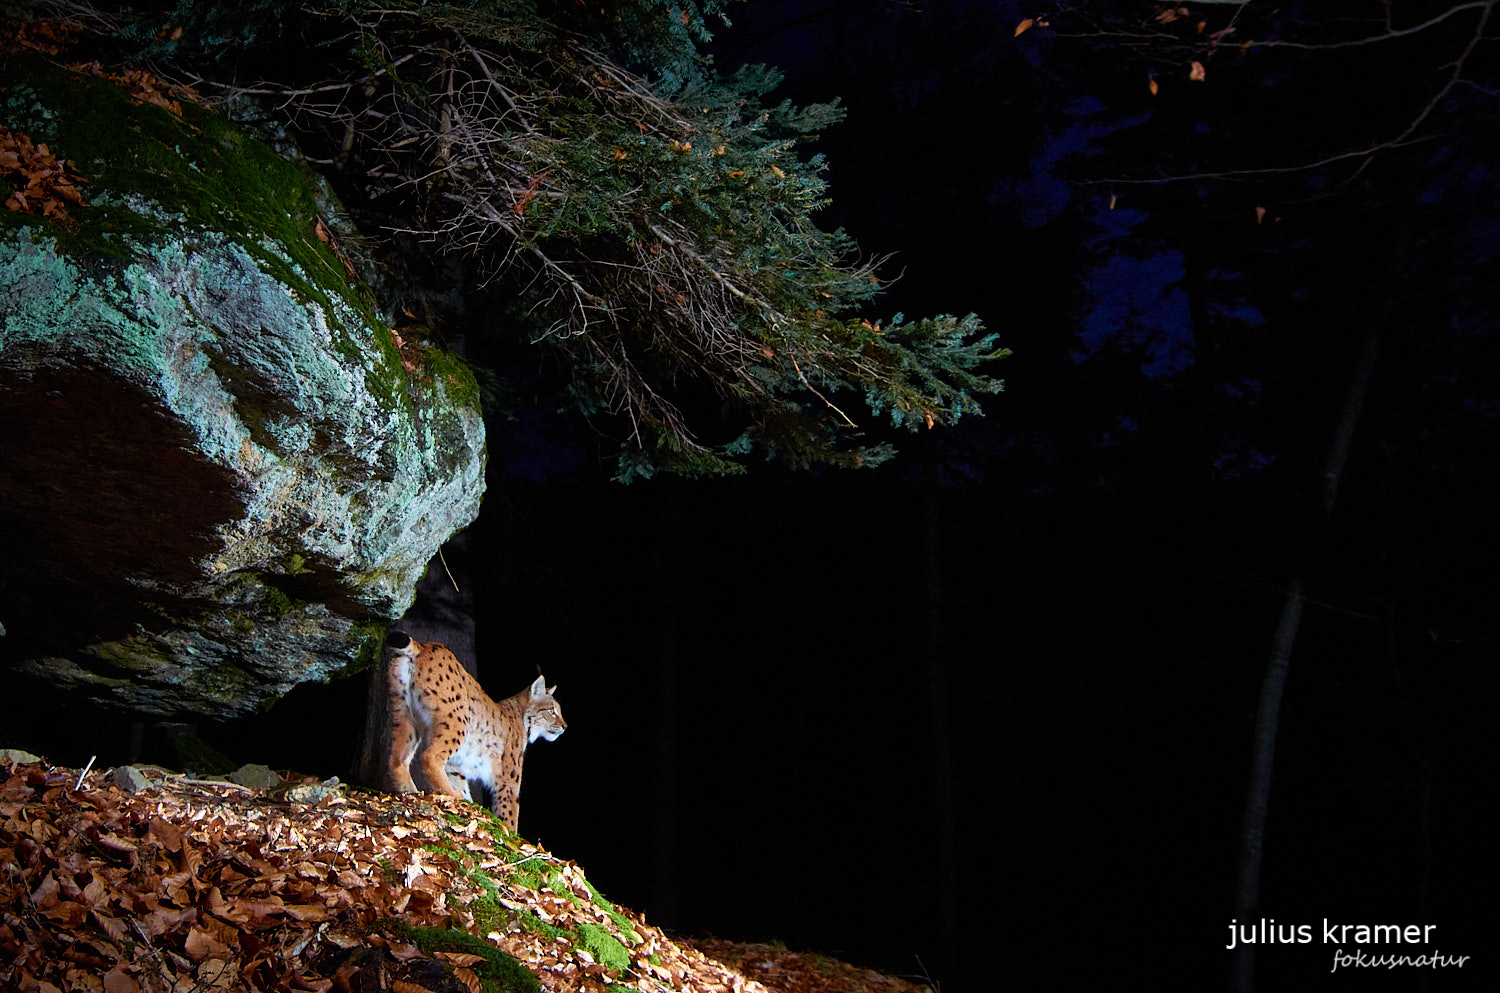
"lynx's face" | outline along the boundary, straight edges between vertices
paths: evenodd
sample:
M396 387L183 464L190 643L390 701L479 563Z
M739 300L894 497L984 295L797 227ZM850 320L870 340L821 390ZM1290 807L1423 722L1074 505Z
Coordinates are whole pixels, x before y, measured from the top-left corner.
M526 708L527 743L535 742L540 736L554 742L566 729L567 725L562 716L559 705L553 696L557 686L547 688L543 677L538 676L530 688L530 702Z

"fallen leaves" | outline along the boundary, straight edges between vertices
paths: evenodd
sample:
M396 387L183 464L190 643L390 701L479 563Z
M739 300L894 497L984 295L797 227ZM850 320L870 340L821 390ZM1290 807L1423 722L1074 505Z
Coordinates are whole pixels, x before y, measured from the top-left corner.
M60 63L73 72L95 76L108 81L123 89L135 104L149 103L161 107L178 118L182 117L182 100L203 105L203 100L191 87L166 81L150 71L138 68L106 69L97 61ZM54 58L61 56L70 50L82 29L78 24L61 21L33 20L21 21L0 17L0 51L32 51ZM162 31L161 37L175 39L182 35L181 27Z
M699 949L674 941L633 913L614 906L594 892L580 867L514 837L493 832L488 814L449 798L376 794L332 795L311 805L231 785L153 775L151 788L128 794L104 772L79 774L39 764L0 766L0 988L25 993L83 989L103 993L174 993L281 989L314 991L381 989L419 993L460 984L477 993L498 960L531 974L541 991L635 989L642 993L831 992L829 959L802 968L784 951L737 959L719 943ZM879 993L916 993L913 986L837 963L864 988Z
M60 221L68 220L67 204L84 205L84 200L75 183L84 181L65 159L59 159L45 143L35 143L29 135L0 126L0 172L12 190L5 202L7 209Z
M126 91L133 103L139 104L146 103L161 107L180 119L182 115L181 100L202 104L201 98L189 87L167 82L149 71L138 69L106 70L96 61L68 65L71 70L95 76L113 83Z
M417 374L422 366L422 348L418 343L409 341L405 337L397 327L391 327L390 332L393 344L400 356L403 369L409 374Z
M0 126L0 172L10 189L4 205L10 210L34 215L62 223L70 223L69 205L85 206L85 201L76 184L85 182L67 160L56 157L46 142L34 142L30 135ZM124 89L134 103L152 103L180 118L182 113L181 99L200 100L191 89L166 82L148 71L140 69L106 70L96 61L69 65L70 70L105 79ZM57 54L62 51L69 37L65 29L40 23L16 26L15 22L5 22L13 30L6 45Z
M53 57L59 55L72 45L80 29L76 26L60 22L34 21L20 21L0 17L0 51L30 51Z
M897 978L887 976L825 956L791 951L783 947L761 944L746 944L714 939L706 940L689 939L691 945L711 958L729 965L771 989L795 990L799 993L844 993L853 989L867 993L921 993L925 988Z

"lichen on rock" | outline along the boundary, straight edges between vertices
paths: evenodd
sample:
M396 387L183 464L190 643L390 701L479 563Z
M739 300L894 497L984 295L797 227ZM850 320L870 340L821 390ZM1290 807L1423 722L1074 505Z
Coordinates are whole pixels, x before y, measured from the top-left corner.
M7 457L0 461L0 527L10 538L0 571L0 653L23 668L120 707L164 715L230 715L252 711L300 682L325 679L373 654L382 623L401 614L439 544L475 518L483 489L484 431L473 380L456 361L409 371L359 285L328 243L316 200L297 167L205 107L135 104L111 81L14 54L0 66L12 103L6 111L77 173L83 201L61 221L0 210L0 425Z

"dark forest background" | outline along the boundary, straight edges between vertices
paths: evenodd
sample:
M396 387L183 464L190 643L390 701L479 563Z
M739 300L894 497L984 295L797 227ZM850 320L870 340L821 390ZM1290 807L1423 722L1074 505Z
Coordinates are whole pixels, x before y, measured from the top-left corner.
M1149 5L1118 4L1093 19L1009 3L824 0L737 6L714 44L720 66L766 61L787 71L782 94L800 103L842 97L849 117L822 137L834 203L825 216L902 272L880 312L977 312L1014 352L984 418L922 435L877 469L619 484L586 427L558 419L542 394L490 430L491 485L480 520L448 555L472 576L480 677L500 697L542 672L558 686L570 731L528 755L521 831L577 862L610 897L667 926L743 939L771 939L942 982L944 991L1081 988L1119 977L1151 977L1172 988L1224 988L1240 829L1258 695L1290 582L1303 576L1307 596L1281 705L1258 916L1286 923L1437 924L1435 951L1472 957L1463 969L1327 975L1333 950L1319 943L1260 949L1260 988L1483 989L1494 980L1496 637L1497 244L1496 76L1491 3L1469 4L1431 29L1375 45L1220 52L1204 64L1194 36ZM299 690L263 719L204 731L235 758L332 773L351 764L364 712L362 681ZM1333 40L1388 33L1375 2L1330 24L1315 4L1244 12L1240 38ZM1324 511L1329 452L1363 358L1375 358L1331 512ZM1460 7L1391 5L1406 26ZM1148 46L1124 37L1142 25L1163 35ZM1221 26L1225 4L1192 8ZM1022 17L1051 19L1016 37Z

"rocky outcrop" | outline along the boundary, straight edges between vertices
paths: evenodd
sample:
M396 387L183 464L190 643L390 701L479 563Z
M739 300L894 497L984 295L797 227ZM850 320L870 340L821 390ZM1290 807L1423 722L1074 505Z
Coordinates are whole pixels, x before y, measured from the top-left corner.
M244 714L306 680L322 680L376 655L385 622L401 614L438 545L476 515L483 487L484 435L474 378L445 352L398 346L319 218L335 206L318 199L297 167L205 107L141 97L140 84L12 55L3 67L13 133L44 149L77 192L36 213L37 195L0 212L0 524L6 545L0 564L0 652L8 663L123 709L177 717Z

